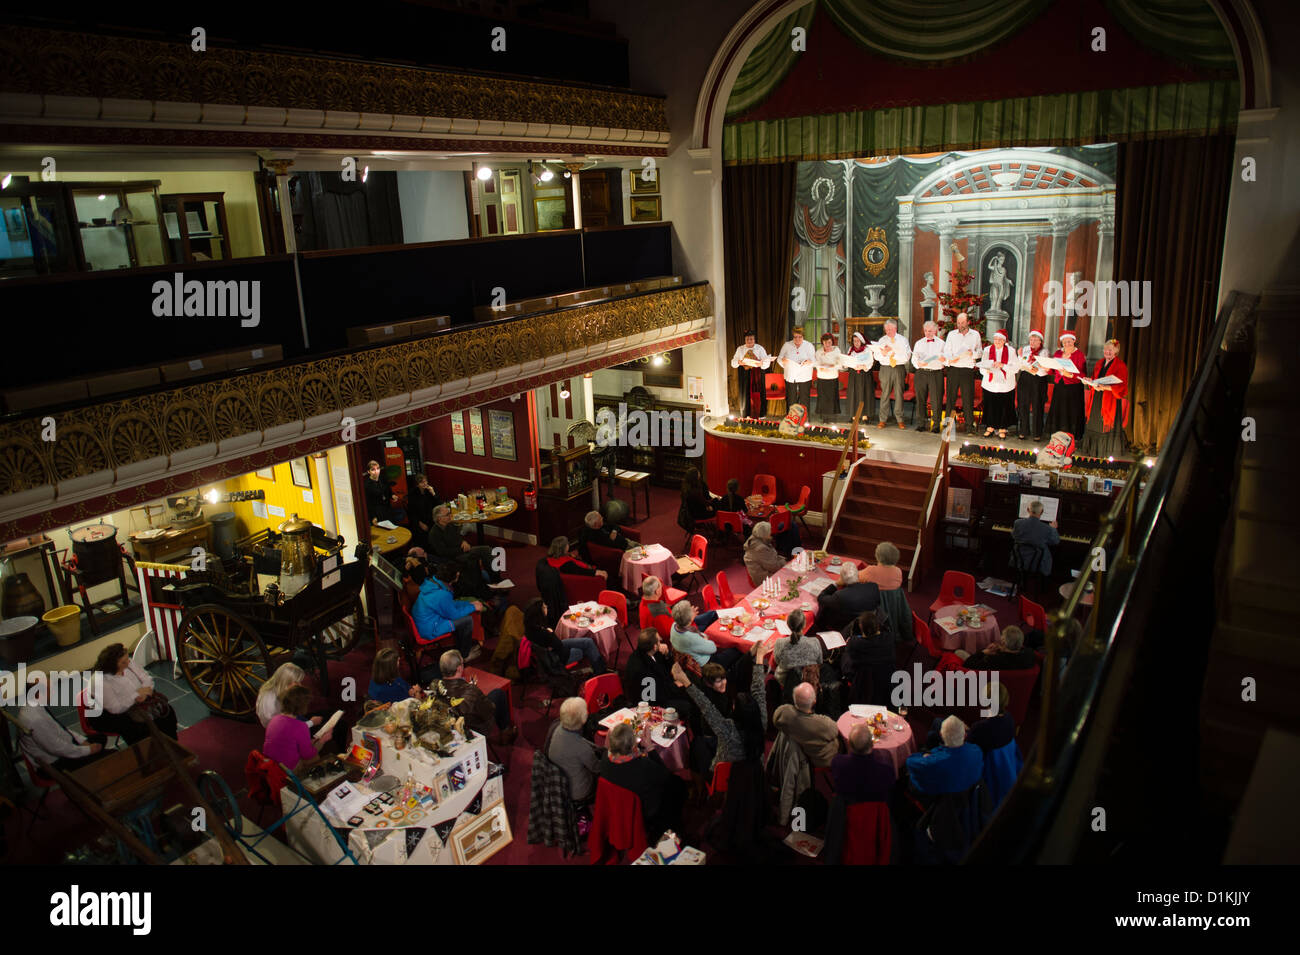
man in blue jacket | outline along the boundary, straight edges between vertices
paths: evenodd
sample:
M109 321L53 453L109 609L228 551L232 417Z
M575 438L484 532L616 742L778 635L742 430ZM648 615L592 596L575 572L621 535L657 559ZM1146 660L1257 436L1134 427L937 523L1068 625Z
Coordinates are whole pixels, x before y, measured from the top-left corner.
M413 620L421 637L427 640L433 640L450 633L454 633L454 640L466 663L473 661L481 655L481 649L473 643L473 612L482 612L483 606L479 600L460 601L455 599L453 589L460 572L456 564L446 563L439 566L434 576L426 578L420 586L420 590L411 610Z
M943 745L924 753L918 753L908 757L906 764L912 786L919 793L931 796L964 792L974 786L983 774L984 760L980 747L965 741L966 727L958 717L954 715L948 717L941 725L940 734Z

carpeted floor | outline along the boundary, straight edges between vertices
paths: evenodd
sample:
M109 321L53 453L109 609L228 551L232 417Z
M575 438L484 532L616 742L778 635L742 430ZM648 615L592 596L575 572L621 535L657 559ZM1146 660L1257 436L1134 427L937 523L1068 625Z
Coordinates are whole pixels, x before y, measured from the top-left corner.
M514 841L486 864L587 864L587 856L565 861L559 849L528 845L526 840L531 759L558 710L558 702L545 714L543 686L514 687L511 699L520 733L510 747L494 742L491 749L506 767L505 799L513 831ZM26 814L10 813L5 822L8 849L6 863L57 863L70 850L95 840L101 828L88 820L56 789L46 799L46 819L36 822L29 839L24 833L30 819ZM201 768L220 774L237 793L245 788L243 769L248 752L262 744L263 732L259 724L239 722L198 712L184 703L180 741L198 757ZM675 525L678 497L673 490L651 489L651 515L634 525L645 542L659 542L680 553L683 535ZM533 568L545 552L542 546L507 544L505 574L515 582L510 601L521 606L537 594ZM725 572L736 595L751 590L737 543L729 547L710 545L706 575L710 581L719 570ZM352 676L363 690L368 683L374 647L365 643L331 667L331 675ZM692 804L686 813L684 839L710 853L710 862L729 862L700 836L715 808ZM908 597L913 610L927 620L931 603L938 595L941 572L936 570ZM1016 603L983 592L980 597L996 611L1002 627L1021 622ZM811 861L778 844L781 833L773 826L771 860L801 865ZM907 718L921 740L936 714L914 707ZM1037 699L1020 734L1025 749L1037 726ZM188 687L159 684L165 691L183 697ZM168 793L163 805L184 801L183 792ZM489 641L479 665L485 665L495 643ZM257 808L244 799L243 811L255 816ZM804 545L820 546L819 536ZM319 708L328 706L320 697ZM951 569L967 569L955 563Z

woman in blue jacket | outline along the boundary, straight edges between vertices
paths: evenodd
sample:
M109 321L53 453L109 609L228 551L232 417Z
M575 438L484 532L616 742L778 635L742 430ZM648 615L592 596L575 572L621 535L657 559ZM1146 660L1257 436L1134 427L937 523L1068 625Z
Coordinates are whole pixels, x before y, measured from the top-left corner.
M421 637L429 641L453 632L457 648L467 663L481 655L481 648L472 645L473 613L482 611L483 605L477 600L460 601L454 598L453 588L460 572L455 564L447 563L439 566L434 576L424 579L411 611L413 620Z

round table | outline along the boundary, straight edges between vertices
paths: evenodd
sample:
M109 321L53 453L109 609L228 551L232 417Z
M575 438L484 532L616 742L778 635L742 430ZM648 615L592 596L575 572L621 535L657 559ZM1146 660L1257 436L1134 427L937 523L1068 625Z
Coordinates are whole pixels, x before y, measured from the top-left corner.
M388 529L371 525L370 530L370 542L373 550L385 554L401 549L410 543L412 535L408 528L399 526L394 529Z
M1072 595L1074 590L1078 583L1073 580L1060 585L1058 591L1062 599L1068 601ZM1080 606L1091 606L1094 601L1094 592L1090 590L1085 592L1080 601Z
M887 710L886 715L887 730L881 738L874 740L871 755L892 767L896 774L900 772L908 756L916 751L912 729L905 719L893 712ZM837 721L837 727L841 736L847 741L854 726L861 722L865 722L864 718L854 716L847 710ZM904 730L896 730L894 726L902 724Z
M631 557L641 551L635 548L624 552L620 564L620 575L624 591L637 594L640 590L643 576L656 576L665 587L671 585L672 577L677 569L677 559L667 548L660 544L645 545L646 557L634 560Z
M602 656L608 661L613 659L617 651L618 625L617 613L612 612L603 614L587 612L601 605L590 602L570 606L556 625L555 632L558 639L590 638L595 641ZM590 626L582 627L575 620L568 619L570 615L584 613L591 618Z
M483 545L485 540L484 524L500 520L510 516L518 509L518 502L514 500L508 500L495 505L490 505L483 511L472 510L465 515L459 515L453 508L452 515L452 522L459 526L475 524L477 532L478 544Z
M958 610L969 605L961 604L954 604L943 607L936 611L932 626L932 632L941 649L953 651L962 649L969 653L975 653L999 639L1000 629L995 615L989 613L980 627L960 627L951 632L939 623L940 619L952 620L956 615Z
M664 766L671 772L677 772L686 768L688 764L689 752L686 729L684 725L679 724L679 731L673 739L665 743L653 729L643 733L640 740L642 750L646 751L645 743L648 738ZM601 730L606 732L620 721L631 721L635 715L634 708L625 708L610 715L600 722ZM661 715L663 711L658 708L652 709Z

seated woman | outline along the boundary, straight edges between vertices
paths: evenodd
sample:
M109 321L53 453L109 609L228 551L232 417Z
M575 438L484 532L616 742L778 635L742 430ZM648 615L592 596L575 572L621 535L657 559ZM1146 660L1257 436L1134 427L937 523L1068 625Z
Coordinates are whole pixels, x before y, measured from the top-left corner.
M656 576L647 576L643 581L641 591L642 601L646 602L651 617L664 616L671 616L672 610L665 601L662 582ZM705 611L695 616L693 621L697 629L704 630L715 622L718 616L716 611Z
M153 679L132 661L123 644L115 643L105 648L98 656L94 668L103 675L103 711L100 716L88 717L88 723L99 732L119 735L130 745L150 736L144 718L148 714L162 732L175 739L178 731L176 715L164 697L156 691Z
M761 759L765 734L766 720L764 686L765 672L762 665L763 655L761 642L754 642L750 652L756 663L752 668L749 692L750 699L759 709L759 719L754 727L746 725L745 714L738 712L744 707L743 694L738 695L735 707L728 703L722 709L717 705L719 694L725 702L725 674L709 673L714 665L706 667L703 682L712 684L713 694L692 682L680 665L674 664L671 672L675 685L686 693L701 713L718 745L708 768L710 772L719 762L736 763L756 755ZM748 740L755 732L757 740ZM719 682L724 689L717 689Z
M473 613L483 611L483 604L478 600L461 601L454 598L454 588L460 574L456 564L446 563L439 567L435 575L427 578L420 585L419 595L411 609L411 616L421 637L427 641L453 633L456 645L468 661L474 661L482 652L473 640Z
M775 669L774 674L778 683L784 688L787 674L792 670L800 672L804 666L821 665L823 658L821 642L815 637L806 637L803 632L806 624L806 619L802 610L796 609L789 614L786 621L791 631L790 636L779 638L776 642L773 657Z
M256 712L261 725L265 728L280 711L280 698L287 689L304 682L305 676L303 669L294 663L288 662L279 666L269 680L259 689L256 702ZM320 725L321 717L313 717L313 725Z
M588 637L560 640L552 628L547 625L547 606L541 598L533 598L524 609L524 631L534 653L544 653L549 655L555 671L562 671L567 664L586 658L596 675L606 672L606 665L594 640Z
M681 484L681 509L690 515L691 521L703 521L712 518L716 511L717 498L712 496L697 467L688 467L685 472Z
M568 575L593 576L607 579L608 575L606 571L598 569L577 559L573 554L574 547L566 536L561 535L553 538L549 547L546 563L558 573Z
M878 544L875 550L877 565L870 565L858 575L861 582L875 583L880 591L896 590L902 586L903 574L897 564L901 554L896 546L888 541Z
M747 520L747 509L745 499L740 493L740 481L736 478L730 478L727 483L727 492L719 501L717 505L717 511L738 512Z
M762 584L767 578L781 569L785 562L773 545L771 525L766 520L755 524L750 536L744 546L744 561L751 580L756 586Z
M368 699L378 703L394 703L409 698L423 698L423 691L419 686L411 687L399 673L399 660L397 650L390 648L385 648L376 653L372 666L372 678L368 690Z
M689 719L692 708L685 696L676 692L670 674L672 659L668 646L653 627L640 631L636 650L629 656L623 678L624 695L628 701L647 701L653 706L676 708L683 719Z
M647 836L653 844L666 828L681 832L681 813L686 797L686 785L682 779L672 774L662 763L657 754L638 756L636 752L636 736L630 724L618 723L608 733L607 752L599 767L598 774L612 783L632 792L640 798Z
M267 728L262 750L263 755L278 762L296 772L309 767L319 756L319 749L331 739L333 730L327 730L318 740L313 740L310 725L304 720L311 703L311 691L300 685L290 687L280 699L281 712L273 718Z
M693 607L687 600L681 600L672 609L673 624L670 634L671 645L677 651L692 657L701 666L711 662L719 664L729 670L741 659L741 652L732 647L719 650L715 644L700 633L694 621L708 615L695 616ZM713 619L709 621L710 625L717 617L716 612L710 612Z

